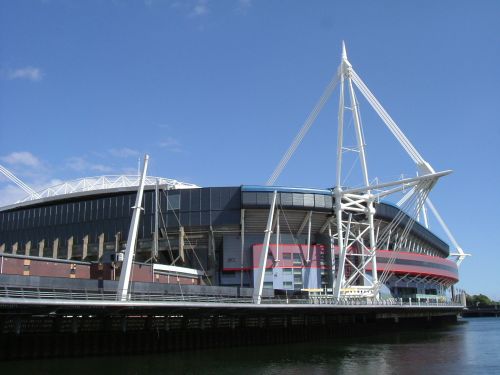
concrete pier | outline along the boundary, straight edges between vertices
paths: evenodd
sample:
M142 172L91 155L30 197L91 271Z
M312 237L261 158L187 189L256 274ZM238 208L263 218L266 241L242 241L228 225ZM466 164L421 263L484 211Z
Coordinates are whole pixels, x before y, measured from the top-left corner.
M25 300L18 300L16 304L4 298L0 303L0 360L12 359L154 353L222 347L268 344L277 344L351 336L364 336L407 327L431 327L437 324L454 322L462 308L450 306L416 306L279 304L255 305L250 303L152 302L137 303L112 301L39 301L35 303Z

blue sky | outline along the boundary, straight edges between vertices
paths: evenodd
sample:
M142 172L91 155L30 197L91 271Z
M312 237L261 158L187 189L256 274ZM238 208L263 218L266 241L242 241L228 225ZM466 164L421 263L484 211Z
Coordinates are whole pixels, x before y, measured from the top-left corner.
M460 286L472 293L482 292L500 300L500 273L495 265L500 251L495 234L500 227L496 204L499 189L500 101L500 3L496 1L222 1L164 1L158 0L116 1L0 0L0 163L36 189L61 181L90 175L136 173L138 157L146 152L151 155L150 174L179 179L205 186L264 184L338 67L342 40L346 41L350 62L423 156L438 170L453 169L455 173L442 179L430 195L464 249L474 255L462 264ZM329 188L334 185L337 96L333 96L280 178L278 184ZM371 176L386 180L414 172L414 166L364 101L360 100ZM0 179L0 205L22 198L24 193L4 179ZM434 222L430 227L444 237Z

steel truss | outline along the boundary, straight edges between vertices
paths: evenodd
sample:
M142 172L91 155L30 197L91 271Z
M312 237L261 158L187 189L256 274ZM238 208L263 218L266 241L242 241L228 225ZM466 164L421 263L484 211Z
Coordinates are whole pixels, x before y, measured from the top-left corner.
M408 287L411 285L422 285L424 284L437 286L440 296L444 296L449 287L453 285L456 281L442 277L426 275L418 274L411 274L413 275L408 274L392 274L390 278L392 282L394 287L399 287L402 285Z
M16 182L20 186L29 194L19 202L25 202L33 200L83 192L122 188L137 187L140 185L141 175L107 175L105 176L87 177L61 183L47 188L36 193L32 188L28 190ZM175 189L198 188L199 186L192 184L175 180L159 177L145 176L145 186L153 187L157 184L168 189ZM0 167L0 172L5 174L4 170ZM10 176L9 178L14 181Z
M338 71L340 86L338 121L336 184L334 191L337 229L337 244L339 251L339 262L333 287L334 297L350 296L378 298L380 287L389 278L388 265L395 260L395 255L390 259L379 279L376 256L376 250L382 246L394 225L389 225L381 236L375 233L374 217L375 213L374 203L385 197L408 189L412 190L413 199L409 199L407 207L411 211L409 216L418 216L425 199L439 177L444 176L452 171L447 171L436 173L429 163L425 161L355 72L347 58L347 53L343 44L342 58ZM364 137L358 103L354 86L357 87L416 164L422 176L373 185L370 183ZM354 189L343 189L342 184L342 168L343 154L347 151L358 151L364 186ZM357 145L355 149L343 147L345 110L351 110ZM413 223L410 219L406 224L403 234L397 241L395 251L403 247L404 242L410 232ZM349 107L346 107L346 90L349 98ZM370 263L372 272L368 273L366 269ZM393 221L402 220L401 216Z
M268 181L268 185L274 184L279 175L337 85L340 90L339 99L336 168L336 183L332 193L335 200L334 207L334 216L323 226L322 230L329 229L332 246L332 287L334 297L363 297L378 298L381 286L390 276L388 270L395 259L395 254L379 277L377 265L376 250L388 243L392 231L404 224L404 230L396 241L395 252L403 248L414 221L419 216L427 196L439 178L452 172L450 171L435 172L429 163L423 158L357 74L348 60L344 43L343 45L341 62L336 75L329 84L318 102ZM416 165L419 176L395 181L374 184L370 182L363 130L355 88L358 89ZM407 191L407 197L400 214L379 233L374 223L375 203L381 199L393 194ZM363 180L363 186L352 189L342 187L343 153L358 152ZM356 140L356 147L344 147L344 118L347 110L351 112ZM338 248L339 256L338 264L334 262L335 257L333 253L335 247ZM404 210L412 219L403 222ZM371 272L366 271L367 265L371 265Z
M429 229L427 210L426 206L428 206L431 211L451 242L456 252L449 254L453 257L455 257L455 261L458 267L466 257L471 256L471 254L465 253L451 232L448 226L435 207L430 198L427 198L426 203L422 208L424 223L425 227ZM400 206L405 203L408 198L413 192L411 189L405 196L398 201L397 205ZM417 220L421 219L418 215Z

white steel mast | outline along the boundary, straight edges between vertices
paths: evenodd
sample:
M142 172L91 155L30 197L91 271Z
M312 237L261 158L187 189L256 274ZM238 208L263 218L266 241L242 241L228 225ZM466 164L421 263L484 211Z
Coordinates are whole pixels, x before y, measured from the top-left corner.
M334 269L333 293L336 298L350 296L378 298L380 287L388 276L388 268L395 259L389 259L379 280L376 255L376 250L387 243L393 230L399 226L402 230L396 244L397 249L403 246L413 224L413 218L402 225L402 212L380 233L375 236L375 202L391 194L407 191L405 206L411 217L417 217L428 194L439 178L452 172L450 171L435 172L432 167L420 154L400 129L354 70L347 57L346 48L343 42L341 62L336 74L327 87L268 181L267 185L274 184L337 85L340 84L338 120L335 187L332 192L334 199L334 219L328 225L336 223L331 229L336 240L340 260L336 265L336 276ZM358 89L416 165L420 176L382 183L370 184L366 151L366 146L355 88ZM354 151L359 154L363 183L361 187L348 189L342 186L343 153L347 151ZM356 140L356 149L344 147L345 123L345 110L351 110ZM346 89L349 97L349 108L345 104ZM335 258L333 242L332 240L332 262ZM367 266L372 269L366 272Z
M128 301L128 292L132 270L133 264L133 260L135 256L135 251L141 210L144 210L141 206L145 183L145 181L148 165L149 155L146 154L144 158L143 167L136 198L135 205L132 207L133 211L126 247L125 254L117 290L117 299L121 301Z

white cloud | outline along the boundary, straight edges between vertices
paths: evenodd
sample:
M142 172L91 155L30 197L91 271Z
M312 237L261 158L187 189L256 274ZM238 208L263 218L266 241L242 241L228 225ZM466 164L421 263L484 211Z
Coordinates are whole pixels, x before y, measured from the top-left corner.
M10 183L6 178L2 179L0 174L0 183L2 183L0 189L0 207L13 204L25 198L29 195L19 187ZM61 184L63 181L59 179L51 179L47 181L39 180L29 186L35 191L39 192L49 187ZM8 182L4 187L3 184L4 181L8 181Z
M114 169L110 167L102 164L88 162L84 157L72 157L67 160L66 165L69 168L79 172L88 171L93 171L103 173L111 172Z
M190 16L193 17L198 17L203 16L209 13L208 0L198 0L195 5L191 11Z
M26 151L22 151L18 152L13 152L7 155L0 157L0 160L6 163L13 165L22 165L32 167L37 167L41 164L38 158L31 153Z
M159 141L159 146L168 150L168 151L175 152L182 152L182 146L180 142L180 141L175 138L171 137L167 137L167 138L160 142Z
M10 80L21 79L33 81L39 81L43 78L43 74L40 68L32 67L33 66L29 66L21 68L6 70L3 75Z
M8 205L13 204L18 201L25 198L28 194L17 186L10 184L7 185L0 188L0 207Z
M138 151L130 148L124 147L125 148L111 149L108 151L111 156L122 158L135 157L136 157L142 154Z

